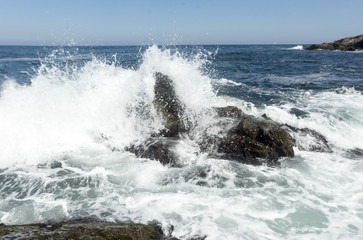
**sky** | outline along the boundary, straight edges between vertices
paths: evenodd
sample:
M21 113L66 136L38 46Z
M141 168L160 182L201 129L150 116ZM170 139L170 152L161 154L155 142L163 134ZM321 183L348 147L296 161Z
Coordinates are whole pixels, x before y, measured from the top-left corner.
M124 45L157 44L287 44L319 43L332 41L345 37L363 34L363 0L211 0L0 0L0 45L62 45L66 44L85 45Z

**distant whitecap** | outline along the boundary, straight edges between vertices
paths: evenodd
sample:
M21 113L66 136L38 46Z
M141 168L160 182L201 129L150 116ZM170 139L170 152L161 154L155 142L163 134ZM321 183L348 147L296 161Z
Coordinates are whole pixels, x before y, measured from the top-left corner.
M295 46L289 49L294 50L303 50L303 46L302 45L299 45Z

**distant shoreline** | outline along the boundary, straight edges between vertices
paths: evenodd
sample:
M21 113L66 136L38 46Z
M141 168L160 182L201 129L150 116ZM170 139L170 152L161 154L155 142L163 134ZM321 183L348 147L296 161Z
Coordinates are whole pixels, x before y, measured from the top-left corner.
M310 46L306 47L303 48L306 50L322 50L337 51L335 50L342 51L362 51L363 49L363 35L357 35L359 36L349 37L344 38L331 42L327 43L325 42L321 44L314 44Z

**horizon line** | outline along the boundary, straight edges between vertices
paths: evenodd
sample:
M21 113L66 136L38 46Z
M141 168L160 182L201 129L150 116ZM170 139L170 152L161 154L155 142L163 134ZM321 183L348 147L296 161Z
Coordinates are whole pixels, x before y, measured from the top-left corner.
M0 47L114 47L123 47L144 46L155 46L153 45L162 46L218 46L223 45L228 46L249 45L310 45L314 43L203 43L198 43L188 44L184 43L182 44L78 44L71 44L73 45L67 44L53 44L55 45L47 44L42 44L44 45L38 44L0 44Z

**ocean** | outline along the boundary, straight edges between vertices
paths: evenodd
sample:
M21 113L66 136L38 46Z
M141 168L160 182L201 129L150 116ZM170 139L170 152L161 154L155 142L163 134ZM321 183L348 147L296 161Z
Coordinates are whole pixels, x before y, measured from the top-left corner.
M301 46L283 45L155 46L65 46L61 47L11 46L0 46L0 224L25 224L81 218L96 218L108 221L129 221L143 223L157 219L165 230L174 225L173 236L182 239L205 235L209 239L363 239L363 52L317 51L304 51ZM301 129L307 128L316 131L326 138L331 151L316 151L309 146L319 143L305 135L296 135L295 158L281 158L278 165L250 165L214 157L200 151L195 141L202 139L205 131L220 131L210 108L235 105L246 113L260 118L263 114L280 124L286 124ZM131 144L142 142L160 129L163 123L152 108L155 72L161 72L173 79L176 94L186 107L186 113L195 126L189 135L183 135L173 149L182 167L164 166L157 161L137 157L124 149ZM147 116L136 110L146 106L151 109Z

